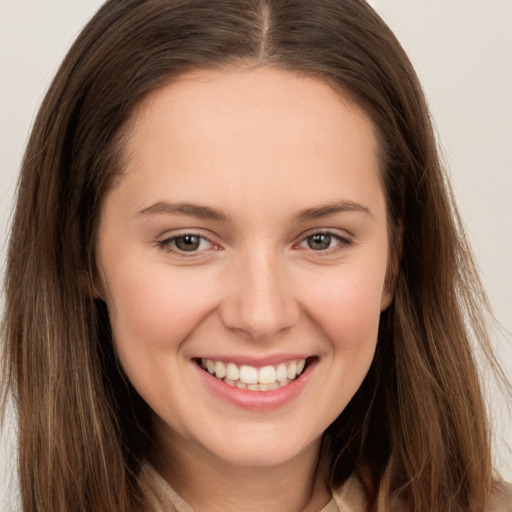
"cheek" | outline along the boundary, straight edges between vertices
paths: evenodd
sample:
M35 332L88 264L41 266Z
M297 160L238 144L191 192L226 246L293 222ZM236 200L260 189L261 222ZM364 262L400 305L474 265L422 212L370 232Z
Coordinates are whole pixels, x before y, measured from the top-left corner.
M314 396L316 410L324 412L318 419L318 429L324 430L344 409L360 387L372 363L377 343L383 277L355 272L353 267L351 273L347 267L345 272L338 272L322 282L317 282L309 297L309 311L314 323L322 332L314 333L326 342L322 344L324 360L322 390Z
M364 342L375 343L380 319L383 278L372 279L372 276L347 272L326 281L323 286L317 286L309 295L310 310L316 319L316 323L321 326L327 335L339 349L349 349L355 345L358 346Z
M126 265L130 272L123 272L123 267L119 266L115 276L109 283L109 312L118 351L123 351L123 346L129 344L134 349L163 351L176 348L208 313L212 307L212 302L215 295L211 287L205 286L205 282L201 275L191 273L186 276L172 272L165 266L144 267L144 271L133 272L133 266Z

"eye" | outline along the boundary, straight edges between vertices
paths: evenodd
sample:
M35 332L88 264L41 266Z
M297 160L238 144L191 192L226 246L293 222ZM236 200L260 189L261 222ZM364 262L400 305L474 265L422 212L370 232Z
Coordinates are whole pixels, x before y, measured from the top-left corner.
M325 250L330 248L333 241L333 237L329 234L323 233L317 233L306 238L306 243L309 248L313 250Z
M171 241L175 246L178 249L182 251L189 252L196 251L200 249L204 249L205 245L209 246L209 242L204 238L197 235L189 234L176 237Z
M192 253L219 248L206 238L198 234L190 233L179 234L158 242L158 245L169 252L178 254L185 253Z
M351 245L351 240L336 233L326 231L328 232L316 232L311 234L306 237L299 243L298 247L312 250L318 252L328 252L332 250L340 249Z

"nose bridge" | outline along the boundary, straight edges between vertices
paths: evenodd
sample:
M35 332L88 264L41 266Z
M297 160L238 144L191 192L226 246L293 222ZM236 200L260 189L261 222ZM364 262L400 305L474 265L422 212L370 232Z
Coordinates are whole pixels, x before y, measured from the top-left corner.
M239 259L237 265L237 271L232 274L233 281L226 302L224 310L224 321L227 327L234 329L240 329L247 332L255 339L267 338L291 326L298 320L299 312L298 304L294 295L288 270L282 261L281 255L269 248L261 249L253 252L247 251Z

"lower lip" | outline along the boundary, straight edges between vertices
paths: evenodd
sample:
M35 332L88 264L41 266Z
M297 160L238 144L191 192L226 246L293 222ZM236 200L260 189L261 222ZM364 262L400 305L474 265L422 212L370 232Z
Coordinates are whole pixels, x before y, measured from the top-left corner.
M211 375L199 367L195 362L193 363L207 387L217 396L226 401L236 406L247 409L258 410L265 410L278 408L293 400L301 393L307 384L316 365L316 360L309 364L301 375L293 381L286 385L275 390L263 391L253 391L239 388L227 384Z

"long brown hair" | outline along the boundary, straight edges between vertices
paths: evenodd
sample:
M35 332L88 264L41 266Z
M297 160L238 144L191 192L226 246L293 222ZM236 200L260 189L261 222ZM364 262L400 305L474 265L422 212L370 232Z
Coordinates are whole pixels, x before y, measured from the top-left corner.
M125 377L114 354L106 304L92 297L96 275L95 234L103 196L123 172L124 131L138 104L147 94L190 69L230 66L270 66L318 77L350 97L369 114L378 132L391 232L396 243L399 224L403 230L402 242L393 244L402 257L396 276L394 303L382 314L376 355L366 379L346 409L324 434L331 454L331 486L338 487L353 473L362 480L374 511L391 510L399 500L414 511L483 512L491 489L492 471L487 420L471 346L474 339L492 359L483 315L487 306L439 158L425 100L413 68L391 31L363 0L110 0L102 7L78 37L59 70L41 106L24 157L9 248L5 282L6 308L4 327L7 388L14 392L19 422L19 468L23 511L136 511L143 505L136 478L151 440L148 408Z

